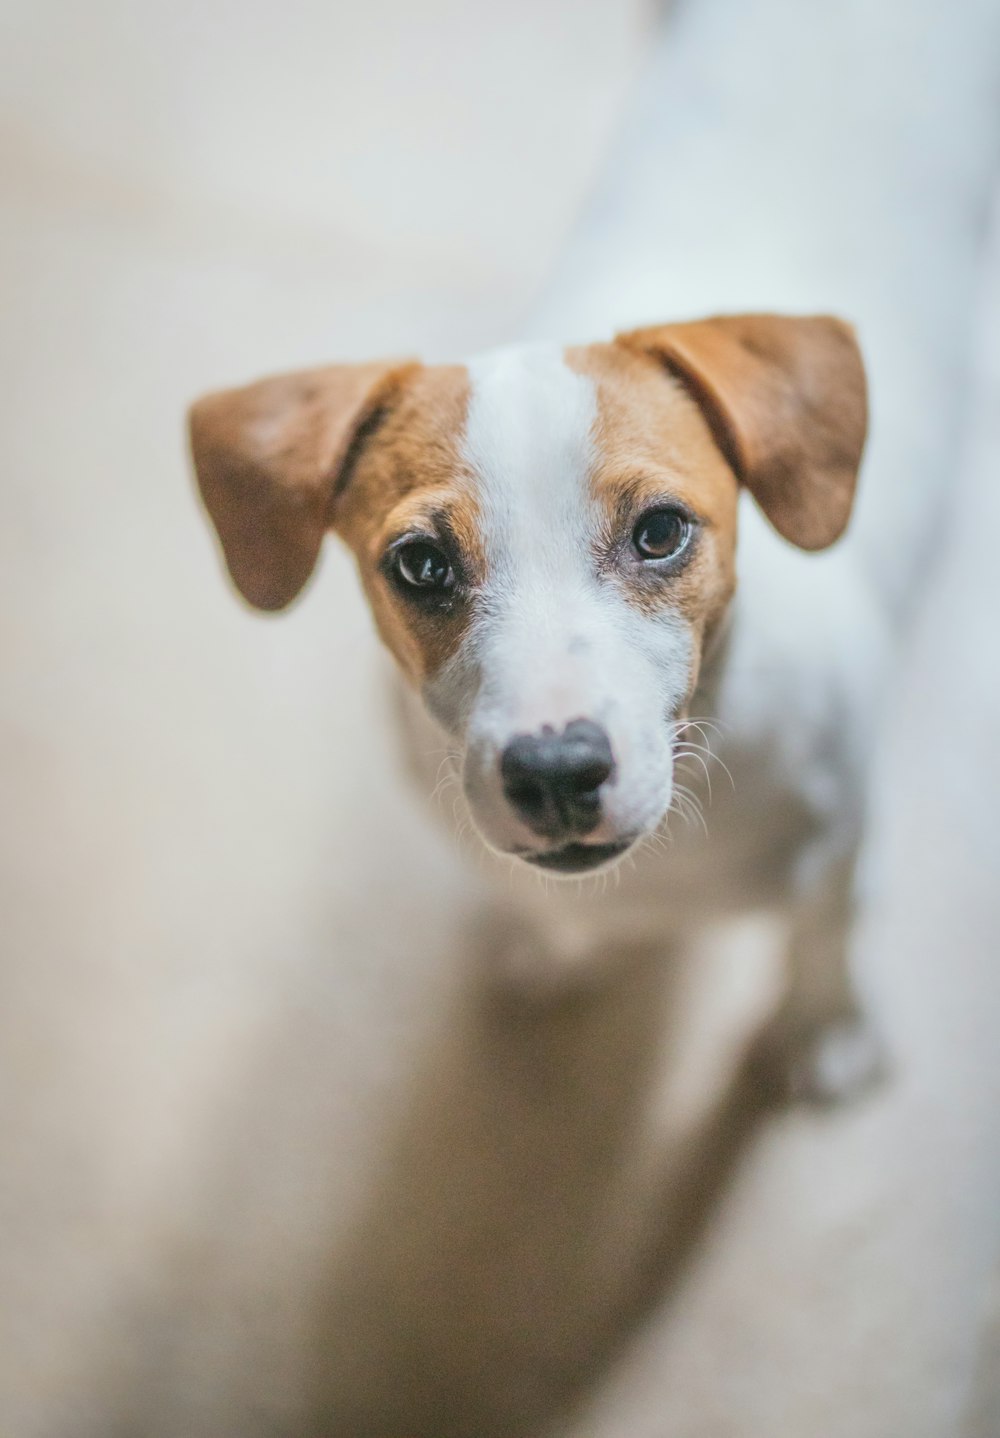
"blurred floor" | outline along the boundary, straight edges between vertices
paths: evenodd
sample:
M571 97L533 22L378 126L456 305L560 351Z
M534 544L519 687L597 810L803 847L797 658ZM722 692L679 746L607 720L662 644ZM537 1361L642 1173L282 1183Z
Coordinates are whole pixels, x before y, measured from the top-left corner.
M405 792L391 755L370 628L346 560L332 551L305 605L277 623L249 617L232 602L191 494L181 448L180 413L200 388L311 360L386 352L458 353L513 337L525 323L606 149L635 73L649 16L642 0L428 5L115 4L5 0L0 7L0 137L4 523L0 529L0 639L3 656L0 855L0 1430L20 1438L108 1438L121 1392L136 1393L157 1433L271 1433L295 1422L310 1315L296 1302L361 1205L417 1057L458 989L471 885ZM788 1117L768 1134L726 1197L713 1244L674 1306L654 1317L571 1431L576 1438L823 1433L824 1438L941 1438L966 1400L985 1266L996 1237L998 1152L981 1123L1000 1098L992 1050L998 1009L992 746L1000 716L985 657L1000 596L988 544L1000 514L987 479L998 438L985 421L969 464L977 496L912 662L909 693L925 713L900 750L886 924L904 1045L925 1057L889 1096L842 1118ZM913 784L947 734L947 783ZM983 412L1000 398L996 371L984 366ZM943 1200L910 1206L898 1176Z
M8 3L0 6L0 137L4 523L0 528L0 639L3 647L0 1036L0 1218L0 1428L6 1434L79 1433L88 1404L98 1416L124 1313L175 1237L219 1221L202 1188L261 1038L320 1003L320 1051L334 1055L318 1104L336 1162L324 1200L334 1211L379 1092L432 1006L446 920L425 913L426 938L400 973L390 945L403 912L419 927L427 869L445 865L395 799L401 785L373 716L373 642L346 558L332 554L310 604L278 626L253 620L232 602L193 496L182 447L182 411L199 389L305 361L386 352L462 353L515 333L578 208L624 99L644 27L644 3L429 4L205 3ZM371 887L391 854L397 882L382 929L368 917ZM317 1071L306 1066L296 1078L305 1110Z

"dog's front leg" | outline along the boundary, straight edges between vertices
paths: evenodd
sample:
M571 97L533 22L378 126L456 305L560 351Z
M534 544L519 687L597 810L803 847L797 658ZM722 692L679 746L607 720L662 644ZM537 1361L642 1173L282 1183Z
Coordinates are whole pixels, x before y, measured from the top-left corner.
M874 1083L885 1071L881 1043L858 990L853 969L853 939L856 914L856 854L818 861L790 908L787 989L778 1012L766 1035L767 1056L787 1095L819 1103L833 1103L851 1099Z

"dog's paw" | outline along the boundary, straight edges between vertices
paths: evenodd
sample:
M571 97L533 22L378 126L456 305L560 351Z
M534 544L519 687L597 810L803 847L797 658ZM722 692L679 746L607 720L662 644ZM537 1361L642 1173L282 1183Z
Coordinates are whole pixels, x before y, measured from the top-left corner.
M764 1037L762 1052L769 1082L780 1099L827 1107L851 1102L869 1092L887 1076L889 1066L882 1041L870 1022L863 1015L850 1015L822 1024L807 1025L790 1023L783 1015L776 1020Z

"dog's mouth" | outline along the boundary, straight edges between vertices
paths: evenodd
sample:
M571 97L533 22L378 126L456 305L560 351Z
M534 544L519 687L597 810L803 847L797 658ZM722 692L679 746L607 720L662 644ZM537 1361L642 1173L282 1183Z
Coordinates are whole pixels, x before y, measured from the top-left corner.
M520 855L526 862L549 871L570 874L579 874L591 871L611 862L624 854L634 841L633 836L613 843L603 844L571 843L559 849L539 852L525 852Z

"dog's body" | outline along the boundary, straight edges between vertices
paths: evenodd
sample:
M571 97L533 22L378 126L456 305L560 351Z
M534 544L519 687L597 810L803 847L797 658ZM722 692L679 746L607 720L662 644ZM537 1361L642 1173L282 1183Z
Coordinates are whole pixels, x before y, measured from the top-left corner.
M874 1075L879 1060L873 1034L864 1022L851 971L851 943L870 764L892 635L885 599L850 534L823 554L805 554L781 539L746 495L740 504L736 591L712 650L703 663L677 736L676 802L659 836L628 856L610 876L574 883L541 881L520 863L485 860L503 905L517 910L536 942L509 947L514 981L545 989L591 974L633 946L658 945L666 955L693 941L706 926L762 910L778 917L788 945L789 990L772 1035L773 1056L793 1091L826 1099L851 1091ZM400 691L401 738L419 785L460 830L467 826L445 779L454 742L405 684Z
M791 987L778 1027L794 1087L824 1095L869 1075L873 1059L848 974L847 947L864 796L864 762L881 666L882 622L849 547L824 557L800 552L831 546L847 524L865 431L864 379L854 339L840 322L763 315L663 326L585 348L520 347L464 366L349 365L276 380L202 400L193 413L193 442L200 482L236 581L253 603L278 608L299 592L330 523L352 544L379 628L439 733L430 736L415 713L408 728L414 759L448 750L460 766L466 808L490 848L524 873L506 887L537 928L529 964L534 978L583 967L635 942L678 943L711 919L770 906L790 921ZM540 883L533 869L583 875L626 856L623 877L586 886ZM737 524L740 485L751 492L770 524L748 506ZM850 1057L830 1067L828 1030Z
M949 457L946 415L956 404L978 190L987 161L978 118L986 91L954 86L963 66L936 62L958 31L944 23L913 31L912 79L888 100L880 76L896 62L896 30L868 6L841 15L777 1L753 11L690 7L655 59L609 192L567 257L535 332L560 337L622 317L648 322L658 307L761 296L780 310L833 301L859 323L877 375L873 485L862 485L861 516L843 540L864 433L859 361L836 324L758 318L635 331L606 346L519 348L463 366L339 366L217 397L195 407L194 440L199 479L239 588L266 609L288 603L309 576L328 524L353 546L379 628L409 681L406 738L426 790L436 790L458 754L471 816L493 849L521 857L498 864L498 892L545 934L528 966L535 978L605 960L633 934L672 944L719 916L771 907L789 922L792 987L778 1027L789 1044L795 1085L824 1092L835 1086L817 1037L829 1024L856 1049L843 1083L871 1070L872 1049L859 1038L847 960L856 869L890 613L906 607ZM570 867L628 853L611 877L581 884L541 881L520 861L561 863L553 835L566 791L539 789L523 764L570 751L570 726L591 721L583 764L610 774L560 818ZM630 464L636 492L682 504L704 541L658 592L623 567L621 548L640 513L628 498ZM455 597L421 616L391 581L394 547L416 538L456 558ZM797 61L772 74L766 98L747 56L763 35L784 36ZM843 50L868 89L852 108L828 84L827 46ZM864 213L866 250L856 248L843 217ZM969 20L993 32L989 5L969 0ZM668 838L651 842L669 807ZM933 298L915 277L936 275ZM870 250L894 265L863 263Z
M399 461L365 477L365 446L385 442L378 386L412 382L385 366L364 370L361 387L332 401L361 450L333 428L324 433L323 464L351 471L339 516L318 490L317 469L297 479L355 548L382 633L445 735L409 704L409 744L429 790L440 784L442 750L460 751L472 815L494 849L514 854L534 841L507 804L499 755L513 737L555 731L607 708L615 691L629 695L611 745L615 770L591 844L648 836L669 803L705 817L671 815L668 843L633 847L610 880L565 886L501 865L498 891L548 934L530 964L535 977L605 958L633 932L680 940L717 916L766 906L789 920L792 987L780 1022L796 1085L824 1092L835 1086L818 1034L830 1024L855 1052L839 1078L847 1085L871 1069L872 1051L859 1037L847 963L856 867L890 614L907 610L951 456L948 415L956 409L980 187L987 168L986 86L955 81L969 70L947 47L996 30L990 6L973 0L963 10L970 29L924 17L916 27L859 4L837 13L775 1L748 9L688 8L655 57L616 171L536 318L535 333L556 338L748 295L786 311L833 302L860 326L876 372L876 432L857 523L828 554L802 554L775 535L744 495L737 548L735 490L710 469L706 441L791 541L821 549L841 534L860 453L858 419L843 408L848 366L830 350L808 422L784 406L812 363L803 329L805 369L755 393L744 359L769 355L777 331L749 334L742 361L709 344L692 355L677 327L666 326L660 358L703 410L701 431L676 405L668 416L624 351L657 350L656 331L543 359L531 348L445 371L390 439ZM553 657L589 641L575 618L582 589L543 534L556 521L576 555L595 543L576 502L589 482L607 488L606 471L584 452L617 407L612 447L656 431L664 480L677 453L694 460L692 502L715 485L705 532L728 536L700 595L680 598L672 654L663 630L643 634L638 590L602 684ZM471 474L457 526L480 552L472 585L493 627L483 651L402 622L376 568L375 531L357 505L385 514L385 481L398 500L405 471L429 491ZM309 575L323 533L317 522L283 574L264 573L258 545L237 537L234 573L252 601L281 605ZM834 501L819 529L797 531L768 482L767 468L780 487L818 481L817 502ZM200 465L209 508L225 528L230 500L209 456ZM747 64L766 36L783 38L795 64ZM857 94L849 105L829 80L828 51L842 53ZM837 431L838 455L807 452L815 419ZM275 389L257 397L278 414L282 430L299 399ZM614 671L624 653L658 653L642 678ZM615 399L598 370L609 353L620 371ZM604 588L608 623L623 579L620 565ZM659 685L667 723L656 730L647 704ZM512 569L512 514L524 517L515 547L529 559ZM480 696L498 685L508 696L491 715ZM587 599L583 628L610 633ZM646 785L638 776L637 743L651 760ZM882 78L889 71L910 77L887 95ZM668 741L681 787L666 783ZM821 473L829 460L841 476L831 489ZM428 403L445 419L441 427L425 422ZM900 35L914 51L900 72Z

